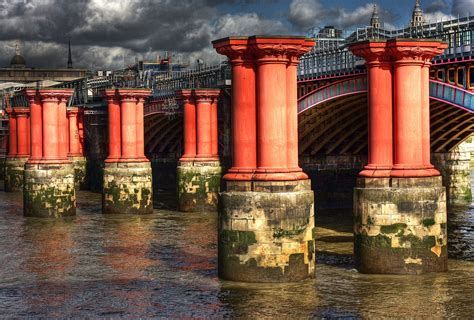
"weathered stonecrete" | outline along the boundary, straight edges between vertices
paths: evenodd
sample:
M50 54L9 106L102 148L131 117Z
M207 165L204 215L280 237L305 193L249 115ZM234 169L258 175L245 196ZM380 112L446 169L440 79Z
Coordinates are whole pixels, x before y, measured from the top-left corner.
M303 173L298 163L297 96L296 69L300 57L314 46L314 40L303 37L269 36L233 37L213 41L214 48L220 53L229 57L232 68L232 80L233 166L224 177L226 188L220 195L219 212L218 256L219 276L227 280L254 282L282 282L297 281L315 277L314 217L314 200L307 175Z
M143 108L144 99L150 95L150 90L144 89L123 88L106 90L105 92L108 104L109 146L109 155L105 162L103 181L102 208L103 213L120 213L147 214L153 212L153 198L151 165L144 153L144 131Z
M220 89L196 89L192 90L179 90L177 93L178 99L182 101L184 112L184 152L178 164L177 173L177 184L178 206L180 211L190 212L197 211L216 211L218 203L218 194L220 190L221 169L219 160L218 149L218 114L217 116L218 98L220 94Z
M354 54L365 58L368 70L369 118L369 163L359 175L357 186L354 191L354 214L355 218L354 233L354 250L356 267L360 272L369 273L398 274L413 274L447 271L446 208L446 193L439 173L430 162L429 95L429 68L431 59L442 52L447 46L439 41L431 40L418 40L392 39L385 41L367 41L351 45L350 49Z

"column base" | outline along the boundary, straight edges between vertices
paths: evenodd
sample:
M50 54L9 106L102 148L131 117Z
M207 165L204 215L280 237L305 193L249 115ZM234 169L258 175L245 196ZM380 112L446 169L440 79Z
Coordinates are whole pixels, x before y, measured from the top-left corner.
M153 200L152 177L152 171L150 162L118 162L114 163L105 163L103 183L102 204L102 210L104 214L148 214L153 212Z
M377 274L419 274L431 272L442 272L447 271L448 254L447 249L447 229L446 194L445 189L442 185L441 176L436 177L414 178L358 178L357 186L354 190L354 246L355 264L358 271L362 273Z
M25 157L13 158L7 157L5 161L5 192L17 192L22 191L23 187L23 179L25 164L29 157Z
M179 211L188 212L196 212L217 211L218 199L218 194L220 190L220 185L222 170L220 166L220 161L193 161L179 161L177 169L177 183L178 205Z
M248 181L230 181L226 183L227 191L220 193L218 240L218 267L219 277L227 280L249 282L293 282L315 277L314 212L314 195L310 188L310 180L298 181L272 181L268 182Z
M24 173L24 187L23 191L24 207L24 215L35 217L53 217L57 218L67 216L73 216L76 212L76 196L74 184L74 169L72 164L43 164L39 163L35 164L26 163Z
M86 181L87 163L87 159L84 157L80 156L76 157L76 156L72 157L73 156L69 157L69 159L72 163L74 168L75 181L75 185L77 189L82 190L86 190Z

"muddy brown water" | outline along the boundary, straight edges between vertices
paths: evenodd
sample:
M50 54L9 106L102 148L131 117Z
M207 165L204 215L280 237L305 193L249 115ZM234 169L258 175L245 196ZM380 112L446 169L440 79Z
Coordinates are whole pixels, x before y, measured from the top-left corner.
M215 213L185 214L170 210L156 209L154 214L146 216L105 216L101 214L100 195L88 192L79 192L77 216L66 220L54 220L22 217L21 194L8 194L0 191L0 317L59 318L69 317L142 318L160 317L173 318L223 318L228 317L261 318L427 318L474 318L474 205L449 209L449 273L414 276L388 276L360 274L353 269L352 250L351 211L317 213L317 266L316 279L290 284L250 284L226 282L218 279L216 270L217 256L217 217Z

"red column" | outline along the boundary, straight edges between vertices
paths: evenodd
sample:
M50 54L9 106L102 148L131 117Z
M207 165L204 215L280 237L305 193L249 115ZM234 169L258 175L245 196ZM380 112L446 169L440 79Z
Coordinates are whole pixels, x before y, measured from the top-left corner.
M148 161L144 155L144 130L143 107L144 98L150 95L150 90L146 89L118 89L117 93L120 100L120 128L121 154L120 161L126 162L131 161L135 162L140 161ZM112 120L109 116L109 122Z
M78 127L78 115L79 111L77 107L72 107L67 109L69 135L68 133L69 142L68 157L81 157L82 155L80 145Z
M425 63L423 59L430 59L441 52L445 47L438 42L428 41L389 40L387 45L394 59L394 159L394 165L391 175L395 177L414 177L439 175L438 171L429 164L429 151L426 146L429 131L426 123L429 119L422 107L428 107L423 96L427 93L422 82L430 80L422 76L422 68Z
M109 162L114 162L121 158L121 117L120 102L119 98L115 89L111 89L109 90L105 90L105 94L107 99L108 107L108 158L104 161Z
M58 151L60 159L67 159L69 146L68 135L68 125L66 105L67 101L67 97L59 97L59 102L57 111L58 113Z
M13 158L11 157L16 157L17 153L17 121L16 116L13 111L12 109L6 109L7 113L9 116L9 142L8 157Z
M217 159L219 158L218 151L218 97L214 97L212 101L211 106L211 151L212 157L216 158Z
M35 161L40 161L43 155L42 152L43 145L42 136L42 117L41 102L38 95L36 90L26 90L26 94L30 105L30 162Z
M356 55L365 58L368 72L368 84L369 126L368 133L369 145L368 164L359 175L369 177L388 177L393 164L393 133L392 125L393 121L392 116L393 111L392 102L392 67L391 58L387 50L387 42L369 41L353 45L349 49Z
M231 37L214 41L213 45L217 52L229 57L232 68L232 134L233 156L233 166L224 177L225 180L251 180L253 174L257 166L257 141L256 92L256 79L255 64L249 51L247 43L248 41L247 37Z
M137 99L138 99L136 107L137 121L137 157L140 159L146 159L144 151L144 101L145 97L143 96L138 96L137 94ZM145 95L148 96L149 94Z
M299 63L299 57L311 49L309 46L303 46L300 48L294 48L290 50L289 57L289 62L286 71L286 85L287 93L286 91L287 105L287 164L289 171L295 173L298 179L307 179L308 177L299 166L298 159L298 109L297 102L298 98L297 77L297 67ZM312 41L311 46L315 44Z
M197 149L196 160L212 160L211 141L211 105L213 97L212 92L216 90L206 90L194 90L194 96L196 103L196 141Z
M63 163L69 161L67 158L67 139L65 142L66 134L66 122L65 101L72 95L73 91L72 89L42 89L38 90L42 105L42 128L43 156L41 162ZM63 100L64 102L64 111L60 105Z
M78 120L78 126L79 144L80 152L82 156L85 156L84 141L84 112L83 108L79 107Z
M179 161L193 161L196 156L196 107L194 99L192 97L192 90L179 90L177 93L177 98L183 102L184 120L184 152Z
M17 116L17 152L16 157L28 157L29 153L28 136L28 121L29 121L28 117L29 109L27 108L15 108L15 112Z

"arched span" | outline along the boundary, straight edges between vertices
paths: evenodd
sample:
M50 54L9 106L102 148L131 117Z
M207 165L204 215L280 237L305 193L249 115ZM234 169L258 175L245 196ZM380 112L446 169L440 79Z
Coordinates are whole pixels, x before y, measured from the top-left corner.
M325 103L344 96L353 95L367 92L367 76L360 76L358 77L354 77L332 83L319 88L301 97L298 101L298 113L302 113L322 103ZM451 105L474 114L474 100L473 93L464 89L442 82L435 80L430 80L430 98Z

